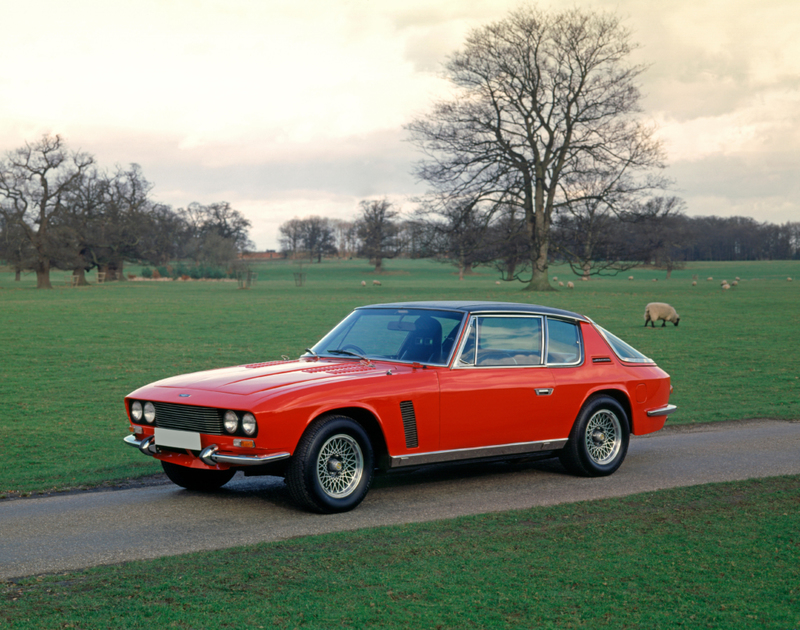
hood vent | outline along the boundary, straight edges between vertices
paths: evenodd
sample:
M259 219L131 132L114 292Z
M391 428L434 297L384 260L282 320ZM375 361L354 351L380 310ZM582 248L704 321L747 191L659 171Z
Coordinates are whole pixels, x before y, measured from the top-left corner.
M248 364L239 367L242 367L252 369L265 367L278 365L295 362L290 360L286 361L275 360L275 361L264 362L260 363Z
M308 373L315 373L324 372L335 375L354 373L370 371L375 370L374 366L354 365L336 366L326 365L328 366L323 366L305 369L301 372Z
M401 401L400 406L401 414L403 422L406 445L407 448L418 448L418 440L417 427L415 413L412 401Z

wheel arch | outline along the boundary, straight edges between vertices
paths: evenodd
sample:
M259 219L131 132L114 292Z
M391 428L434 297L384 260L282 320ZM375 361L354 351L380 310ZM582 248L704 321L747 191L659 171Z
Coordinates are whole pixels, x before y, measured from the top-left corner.
M339 407L327 410L314 417L312 422L322 417L332 415L343 415L351 418L360 424L366 432L372 446L376 465L381 468L388 466L388 449L384 434L380 422L375 414L371 411L362 407L352 406L348 407Z
M613 388L611 389L600 389L591 393L581 407L581 410L587 402L593 398L604 395L612 398L618 402L626 414L629 426L628 427L630 433L635 434L633 423L633 416L631 403L627 393L622 390Z

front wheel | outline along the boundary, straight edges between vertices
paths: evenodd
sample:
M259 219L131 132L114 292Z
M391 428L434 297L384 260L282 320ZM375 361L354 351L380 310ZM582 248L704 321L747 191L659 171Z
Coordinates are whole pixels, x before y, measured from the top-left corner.
M629 421L626 412L616 400L608 396L598 396L588 400L580 412L573 427L567 444L559 454L559 458L567 470L573 474L592 477L607 476L616 471L622 463L626 455L630 437Z
M360 424L345 416L325 416L312 423L303 435L291 460L286 475L287 485L294 500L301 505L314 511L325 513L345 512L356 507L366 495L371 483L374 457L369 438Z
M210 492L218 489L227 483L234 475L236 471L234 469L222 470L211 470L191 468L161 461L162 468L169 479L177 485L190 490Z

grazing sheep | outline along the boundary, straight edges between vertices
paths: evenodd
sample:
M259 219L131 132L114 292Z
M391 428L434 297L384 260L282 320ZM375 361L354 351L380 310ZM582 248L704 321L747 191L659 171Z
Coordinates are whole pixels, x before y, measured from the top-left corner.
M361 286L364 287L366 287L366 281L361 280L363 281L361 281Z
M658 280L657 278L653 278L652 280L653 282L657 282Z
M563 287L564 285L563 281L559 281L558 284L558 286Z
M733 286L738 286L738 280L736 280L730 285Z
M658 320L663 320L662 327L665 327L667 321L673 322L676 327L679 325L680 317L670 304L656 302L647 304L644 315L646 328L648 321L654 329L654 322Z
M629 282L630 281L634 280L634 275L633 277L632 275L628 277Z
M693 281L692 284L692 286L696 286L697 285L697 281Z
M735 277L735 282L736 282L740 281L740 277L736 276L738 277Z
M588 281L589 279L588 277L584 276L582 278L581 276L581 281Z
M732 287L728 284L725 284L721 286L722 291L723 290L728 290Z
M373 280L372 283L374 285L381 286L381 282L378 280Z
M499 280L495 282L496 285L500 285L501 283Z
M727 284L729 284L727 280L723 279L720 283L721 286Z
M707 281L713 281L713 277L709 277L708 276Z
M574 288L574 283L571 281L570 280L567 284L567 288L572 289Z
M557 282L558 281L558 277L556 276L554 276L553 279L554 282Z
M792 277L787 277L787 281L791 282L792 281Z

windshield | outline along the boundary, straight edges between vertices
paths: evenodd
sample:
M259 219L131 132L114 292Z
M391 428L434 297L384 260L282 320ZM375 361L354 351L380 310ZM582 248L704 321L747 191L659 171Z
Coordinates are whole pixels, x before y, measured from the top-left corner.
M640 363L654 363L654 361L641 353L628 344L595 323L596 328L600 331L615 353L620 359L627 362Z
M366 308L356 310L329 333L311 349L317 355L328 356L394 360L439 365L447 365L456 340L464 314L459 312L407 308Z

